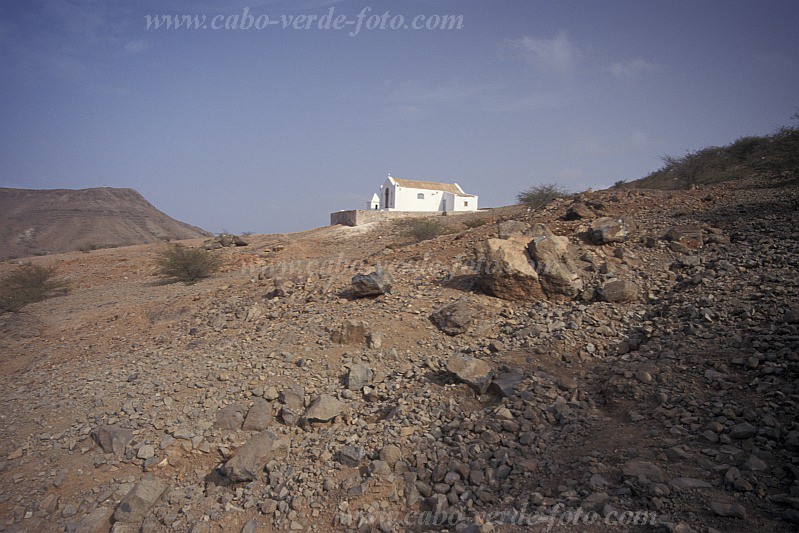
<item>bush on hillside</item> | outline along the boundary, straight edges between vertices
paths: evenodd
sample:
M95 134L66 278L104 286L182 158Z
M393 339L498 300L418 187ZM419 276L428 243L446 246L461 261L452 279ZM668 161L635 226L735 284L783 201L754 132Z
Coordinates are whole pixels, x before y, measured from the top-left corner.
M466 227L472 229L480 227L486 224L487 220L483 218L477 217L472 217L464 220L462 222Z
M550 183L531 187L521 192L517 196L517 201L521 204L536 208L544 206L558 198L564 198L571 195L565 189L555 184Z
M206 250L198 248L190 248L180 245L174 245L158 253L156 260L159 275L170 280L183 282L189 284L208 277L218 270L221 264L219 259Z
M68 281L55 279L55 269L31 264L24 264L0 278L0 311L18 312L26 305L44 300L48 298L67 293L69 289Z
M713 146L687 152L681 156L666 155L661 158L664 166L634 183L638 187L663 188L669 189L690 187L696 185L718 183L758 175L773 179L797 179L799 172L799 127L784 127L767 136L745 136L724 147Z
M404 221L406 235L418 242L431 239L446 234L451 233L450 229L438 220L433 218L413 218Z

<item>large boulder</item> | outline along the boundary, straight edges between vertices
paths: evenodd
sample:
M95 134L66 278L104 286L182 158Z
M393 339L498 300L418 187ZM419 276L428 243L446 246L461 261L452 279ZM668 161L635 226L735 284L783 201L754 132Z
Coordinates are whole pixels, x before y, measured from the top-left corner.
M554 235L544 224L535 224L532 229L533 240L528 243L527 250L536 267L540 283L545 293L550 297L560 295L573 298L579 295L583 289L583 281L570 256L569 249L569 241L567 237Z
M623 280L613 280L605 283L597 289L597 294L600 300L613 303L619 303L635 301L639 298L640 293L640 289L634 282Z
M484 361L479 359L464 355L454 355L447 361L447 370L455 376L460 381L470 386L479 394L484 394L488 388L494 375L491 365Z
M143 521L149 511L167 489L167 483L159 479L151 477L148 477L143 479L134 486L123 499L114 512L114 519L117 522L136 523Z
M484 241L478 251L480 266L477 282L480 288L488 294L508 300L539 300L545 298L537 273L526 250L529 239L521 236L514 236L507 239L490 238Z
M613 217L602 217L592 222L589 232L590 239L596 244L605 244L625 242L629 239L634 228L632 221L626 217L615 218Z
M358 273L352 278L351 285L351 295L357 298L382 295L390 292L393 282L391 275L387 273L381 268L377 267L375 271L369 274Z
M431 321L443 332L451 336L459 335L468 331L475 321L477 317L476 311L465 300L461 299L455 302L445 305L433 312L430 317Z
M112 453L117 456L123 456L126 446L130 443L133 438L133 430L124 428L114 425L104 425L96 428L91 432L91 437L105 453Z
M282 457L288 449L290 444L288 437L276 434L269 431L265 431L255 435L245 444L240 448L232 458L228 460L222 468L223 473L233 482L250 481L256 480L262 472L268 461L274 458Z

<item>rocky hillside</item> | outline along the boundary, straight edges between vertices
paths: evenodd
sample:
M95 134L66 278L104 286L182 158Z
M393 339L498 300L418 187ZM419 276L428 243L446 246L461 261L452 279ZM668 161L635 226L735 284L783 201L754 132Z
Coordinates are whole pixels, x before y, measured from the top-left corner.
M683 191L615 190L586 193L530 211L520 206L444 218L452 233L414 244L402 222L386 222L357 227L328 227L297 234L253 236L248 247L214 249L226 263L225 272L195 285L164 285L153 274L155 244L34 258L72 280L73 292L1 317L0 529L7 531L403 531L638 531L703 532L796 531L799 523L799 280L799 190L767 180L747 180Z
M210 235L199 228L174 220L158 210L134 190L103 187L78 190L36 190L0 188L0 260L74 250L103 248L155 242L162 240L195 238Z

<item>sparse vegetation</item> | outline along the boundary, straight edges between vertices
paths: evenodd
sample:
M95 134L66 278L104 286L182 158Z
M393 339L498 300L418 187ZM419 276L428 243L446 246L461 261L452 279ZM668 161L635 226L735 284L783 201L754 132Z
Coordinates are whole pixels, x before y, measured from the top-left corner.
M441 235L451 233L451 229L438 220L431 218L414 218L403 221L406 228L406 234L418 242L431 239Z
M627 183L626 180L619 180L615 182L613 186L615 188L620 188L624 187Z
M209 252L199 248L189 248L178 244L161 251L158 255L156 261L159 275L165 278L190 284L202 279L210 277L220 266L220 260Z
M517 201L521 204L536 208L543 206L558 198L564 198L571 195L565 189L555 184L550 183L531 187L522 192L517 195Z
M636 187L674 189L721 182L742 178L758 174L777 179L797 179L799 172L799 128L783 127L770 136L744 136L724 147L708 147L693 151L689 151L683 156L666 155L661 158L664 164L660 169L635 182Z
M69 292L68 281L55 279L55 269L31 264L24 264L0 279L0 311L13 312L18 312L27 305Z
M120 246L117 244L96 244L92 243L90 244L85 244L79 247L78 250L85 253L96 250L116 248Z
M463 220L463 224L468 228L475 228L480 227L486 224L488 222L484 218L476 217L471 217Z

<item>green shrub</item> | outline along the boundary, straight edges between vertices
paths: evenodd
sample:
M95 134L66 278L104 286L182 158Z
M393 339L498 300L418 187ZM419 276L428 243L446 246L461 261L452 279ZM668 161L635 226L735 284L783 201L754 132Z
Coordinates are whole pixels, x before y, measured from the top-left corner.
M450 229L439 221L433 218L413 218L405 221L406 235L418 242L431 239L441 235L451 233Z
M615 182L613 186L615 188L622 188L627 184L626 180L619 180Z
M31 264L24 264L0 279L0 310L10 312L18 312L26 305L44 300L51 297L67 293L69 289L68 281L54 279L55 269Z
M541 207L558 198L564 198L571 195L565 189L555 184L544 184L531 187L522 192L517 195L517 199L520 204L526 205L532 207Z
M170 280L183 282L189 284L211 276L220 266L220 260L209 252L199 248L189 248L178 244L159 252L156 261L159 275Z

